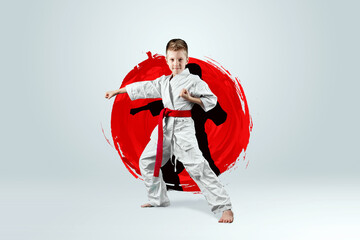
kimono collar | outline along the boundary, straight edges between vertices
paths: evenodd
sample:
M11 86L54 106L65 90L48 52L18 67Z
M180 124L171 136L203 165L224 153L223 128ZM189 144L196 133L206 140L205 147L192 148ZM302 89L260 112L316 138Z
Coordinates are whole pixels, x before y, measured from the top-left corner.
M170 79L172 80L179 77L184 77L190 74L189 69L187 68L185 68L182 72L172 77L174 78ZM170 76L171 78L171 75Z

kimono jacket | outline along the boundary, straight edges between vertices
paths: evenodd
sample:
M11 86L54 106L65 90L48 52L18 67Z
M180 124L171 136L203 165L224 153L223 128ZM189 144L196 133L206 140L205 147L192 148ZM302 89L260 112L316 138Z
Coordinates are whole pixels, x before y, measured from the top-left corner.
M185 69L184 71L176 75L170 80L171 75L167 76L164 75L152 81L135 82L126 86L126 90L131 100L150 98L162 98L164 107L174 110L191 110L194 104L179 96L182 89L187 89L191 96L200 98L204 106L203 107L204 111L208 111L215 107L217 102L217 97L212 93L207 84L196 75L190 74L189 70ZM163 119L164 139L163 145L164 147L164 154L163 159L169 159L173 153L177 158L184 157L184 153L188 150L194 147L198 147L197 140L196 140L194 123L192 117L167 117ZM151 135L151 141L157 141L158 135L157 127L156 126ZM165 154L165 149L170 149L169 154Z

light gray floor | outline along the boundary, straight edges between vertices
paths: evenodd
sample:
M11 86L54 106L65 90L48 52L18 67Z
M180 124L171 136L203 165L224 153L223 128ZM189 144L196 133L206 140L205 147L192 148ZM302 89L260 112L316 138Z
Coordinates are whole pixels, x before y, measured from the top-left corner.
M226 236L231 239L359 239L360 211L360 192L357 185L344 182L320 183L293 183L289 182L255 183L229 184L227 187L234 205L235 219L233 224L221 224L217 223L218 216L211 213L202 195L198 194L175 192L170 192L169 196L173 204L167 208L160 208L142 209L138 206L145 201L144 189L141 181L134 182L129 185L107 182L100 183L38 184L22 184L9 186L1 191L0 220L0 238L9 240L18 239L51 240L64 239L69 240L96 239L222 239Z

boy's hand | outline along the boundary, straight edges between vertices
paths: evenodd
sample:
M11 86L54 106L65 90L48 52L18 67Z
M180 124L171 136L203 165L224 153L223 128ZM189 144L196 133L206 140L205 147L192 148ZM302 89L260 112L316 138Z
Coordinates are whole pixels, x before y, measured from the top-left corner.
M126 88L124 87L117 90L111 91L107 91L105 95L105 98L109 99L118 94L127 93Z
M107 93L106 91L105 98L110 99L117 94L116 93L115 91L108 91Z
M191 97L187 89L182 89L180 93L180 97L181 97L189 101L191 98Z
M203 102L202 102L200 98L194 97L191 96L187 89L182 89L179 95L183 98L187 100L188 101L198 104L204 108Z

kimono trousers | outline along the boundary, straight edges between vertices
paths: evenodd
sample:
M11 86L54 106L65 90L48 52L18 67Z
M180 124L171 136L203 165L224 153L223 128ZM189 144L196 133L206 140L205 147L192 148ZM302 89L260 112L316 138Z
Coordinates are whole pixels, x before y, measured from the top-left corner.
M163 153L162 166L169 160L172 155L175 155L176 159L182 162L186 170L199 187L211 208L214 213L221 212L225 210L231 209L230 198L216 175L211 168L199 149L195 133L194 123L191 117L166 117L163 121ZM182 89L186 88L192 96L200 98L204 106L204 112L212 109L217 104L217 97L212 93L207 84L196 75L190 74L189 70L185 69L184 71L176 75L170 80L170 76L162 76L152 81L146 81L133 83L126 86L127 92L131 100L149 98L162 98L164 107L174 110L191 110L194 104L179 96ZM159 177L153 177L156 156L158 133L157 126L153 131L149 142L142 153L139 162L140 168L148 194L149 203L153 206L168 206L170 202L167 195L166 185L162 177L161 170Z

